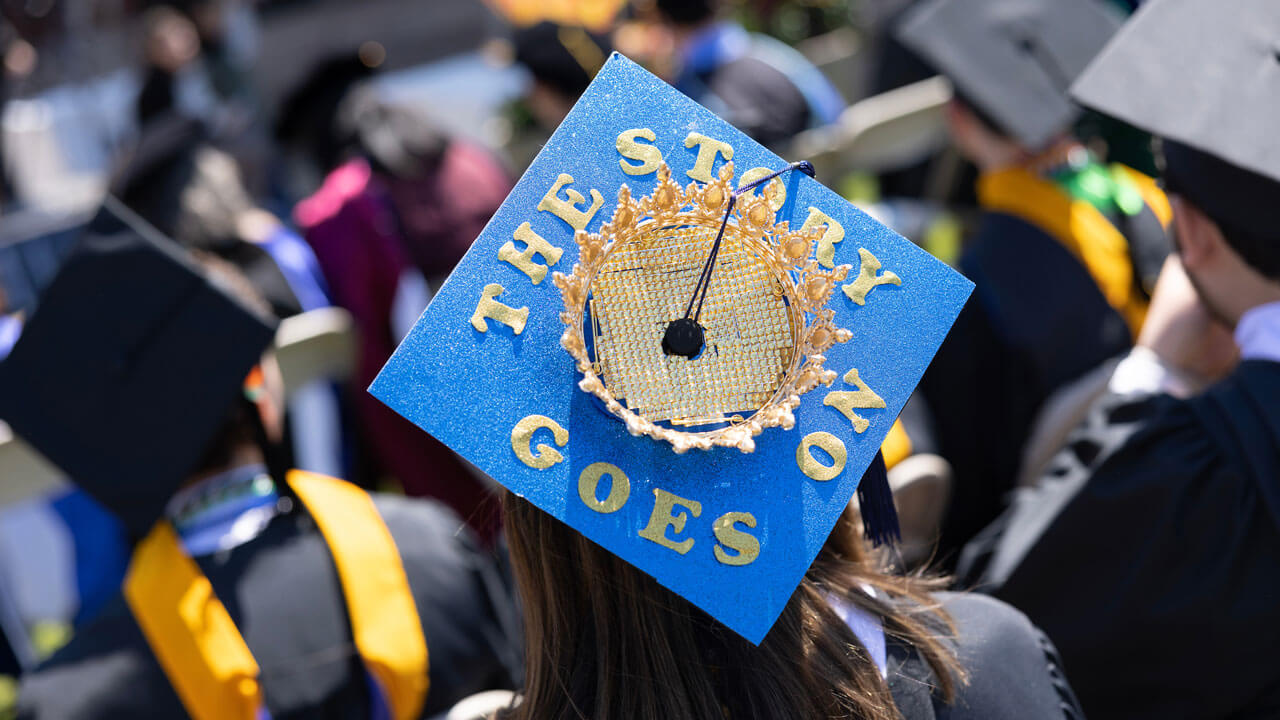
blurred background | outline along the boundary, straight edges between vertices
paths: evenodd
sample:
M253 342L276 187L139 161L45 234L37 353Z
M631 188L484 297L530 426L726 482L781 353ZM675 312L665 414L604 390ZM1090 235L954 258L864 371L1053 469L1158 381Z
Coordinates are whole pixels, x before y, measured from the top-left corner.
M368 87L380 101L415 112L441 132L475 142L493 151L517 175L536 147L537 96L526 100L536 83L528 68L516 62L518 31L545 19L585 29L672 82L680 65L679 32L653 0L622 1L434 0L183 0L167 3L132 0L3 0L0 39L4 60L2 92L6 212L28 209L70 213L94 206L122 155L136 141L146 119L172 108L208 123L222 145L234 147L251 190L282 208L312 193L321 183L307 144L322 144L317 131L351 88ZM717 15L795 48L827 77L846 103L929 76L922 66L881 69L883 26L909 2L905 0L730 0L718 4ZM869 170L881 170L886 158L869 158ZM780 152L794 138L780 138ZM910 164L901 156L889 164ZM542 39L558 42L555 32Z

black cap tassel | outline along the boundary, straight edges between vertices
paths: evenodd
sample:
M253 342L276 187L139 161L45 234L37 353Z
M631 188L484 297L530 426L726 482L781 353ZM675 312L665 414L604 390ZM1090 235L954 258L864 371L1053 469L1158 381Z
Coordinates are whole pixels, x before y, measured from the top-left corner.
M887 469L882 453L878 452L863 476L857 490L865 537L877 547L901 541L901 533L897 513L887 475Z

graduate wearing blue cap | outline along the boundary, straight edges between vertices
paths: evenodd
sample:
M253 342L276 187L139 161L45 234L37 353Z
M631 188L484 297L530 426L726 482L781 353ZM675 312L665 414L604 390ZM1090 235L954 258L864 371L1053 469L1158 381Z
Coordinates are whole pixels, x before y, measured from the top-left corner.
M508 539L525 606L527 683L516 717L893 717L895 705L914 718L953 702L987 718L1016 707L1019 717L1060 717L1070 689L1055 687L1046 670L1053 662L1029 622L999 603L930 598L919 585L884 578L864 559L862 535L890 542L897 527L878 449L972 288L968 281L812 179L808 162L788 163L625 58L612 55L376 379L369 391L505 486ZM848 508L858 493L861 518Z

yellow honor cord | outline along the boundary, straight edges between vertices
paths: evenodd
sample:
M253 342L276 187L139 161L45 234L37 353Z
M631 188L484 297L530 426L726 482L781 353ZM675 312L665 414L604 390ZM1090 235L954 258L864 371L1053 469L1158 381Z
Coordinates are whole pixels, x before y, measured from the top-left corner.
M895 466L910 456L913 451L913 444L900 419L895 421L880 447L887 469L891 470Z
M429 688L427 647L413 596L397 549L370 496L359 488L343 481L294 470L288 477L289 485L303 502L327 541L340 578L351 621L354 641L365 664L380 686L394 720L410 720L419 716Z
M184 549L171 524L162 521L136 548L124 586L124 595L148 643L183 704L194 720L255 720L263 702L258 665L226 609L214 593L210 583ZM393 720L409 720L419 716L429 688L427 647L415 603L395 542L368 494L357 487L339 480L294 470L287 479L315 521L328 546L342 584L356 648L383 695Z
M162 522L136 548L123 588L125 598L150 647L186 710L194 720L254 720L262 703L262 693L258 682L259 668L228 612L216 596L209 581L183 549L170 523Z
M1122 164L1116 164L1114 167L1137 188L1145 203L1154 213L1162 226L1167 229L1172 221L1172 206L1166 194L1160 188L1154 179L1140 172Z
M977 189L979 202L985 209L1007 213L1031 222L1052 236L1082 263L1107 301L1125 320L1134 338L1138 336L1149 304L1136 284L1127 239L1099 210L1086 201L1073 199L1056 185L1023 168L1010 168L985 174L979 178Z

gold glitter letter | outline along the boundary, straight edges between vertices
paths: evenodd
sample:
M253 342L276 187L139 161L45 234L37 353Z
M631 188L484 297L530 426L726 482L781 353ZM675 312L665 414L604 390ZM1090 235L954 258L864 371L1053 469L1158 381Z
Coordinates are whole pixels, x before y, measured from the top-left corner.
M751 513L730 512L723 515L714 522L713 531L719 543L713 549L716 559L723 564L734 566L741 566L750 564L760 555L760 544L757 538L735 527L739 523L749 528L755 528L758 522ZM725 552L721 545L736 552L732 555Z
M470 320L473 327L480 332L487 332L489 328L485 318L491 318L511 327L516 335L521 334L525 326L529 312L528 307L512 308L493 299L504 292L503 286L492 282L483 288L482 295Z
M512 448L520 461L532 468L542 470L549 468L563 460L563 456L555 449L544 443L538 444L536 455L531 452L531 441L536 430L545 428L551 430L556 445L562 447L568 442L569 433L554 420L545 416L536 414L527 416L518 422L513 428L511 435Z
M847 453L845 445L840 439L830 433L819 431L810 434L804 437L796 452L797 464L804 474L817 481L828 481L840 475L846 465ZM812 449L815 446L823 450L831 456L834 462L830 467L818 461L812 454Z
M759 192L770 193L770 206L775 212L781 209L785 202L787 193L785 185L780 177L751 192ZM738 184L739 188L766 176L772 172L769 168L757 167L749 170L742 174Z
M854 412L854 408L870 409L885 408L886 404L880 396L872 390L859 376L857 369L851 369L844 376L844 381L857 387L858 391L834 391L828 392L823 401L824 405L832 406L838 409L852 422L854 431L862 434L869 426L869 421Z
M827 227L819 241L815 257L820 265L829 269L834 269L834 263L835 245L844 239L845 232L842 225L820 210L815 207L810 207L808 216L799 230L806 232L824 223Z
M548 266L556 264L562 255L562 250L552 245L531 229L530 223L524 222L514 231L514 239L526 244L525 251L517 251L513 241L508 241L499 249L498 256L501 261L506 261L527 274L535 285L539 284L548 273ZM535 254L541 255L546 261L547 265L539 264L532 259Z
M623 131L616 139L616 150L625 158L641 162L641 165L633 165L621 159L619 164L623 172L629 175L645 175L656 171L663 159L661 151L653 145L639 143L636 138L642 138L652 143L657 139L654 131L647 128L638 128Z
M588 190L593 202L585 212L577 207L586 202L586 198L573 188L565 188L565 198L557 197L562 187L574 181L573 177L565 173L560 173L552 186L540 201L537 207L538 211L548 211L565 222L575 230L584 230L594 215L604 203L604 197L595 189Z
M686 137L684 144L686 148L699 147L698 154L693 168L687 171L687 175L694 180L705 183L713 182L713 167L717 153L727 160L732 160L734 153L733 148L727 143L693 132Z
M686 554L694 546L694 540L690 538L677 542L667 536L666 531L669 526L677 535L683 531L689 514L696 518L701 515L701 506L699 502L684 499L660 489L654 488L655 504L648 525L639 532L640 536L682 554ZM683 511L673 515L672 510L678 505L688 509L688 514Z
M586 467L580 475L578 486L579 496L587 507L597 512L605 514L614 512L622 508L629 498L630 488L629 479L621 469L609 463L597 462ZM606 474L611 477L611 486L608 496L601 502L596 494L600 479Z
M858 278L852 283L844 285L842 289L847 296L858 305L864 305L866 296L874 287L886 284L901 285L901 279L893 272L887 271L877 276L877 272L881 269L881 264L866 248L858 248L861 262Z

